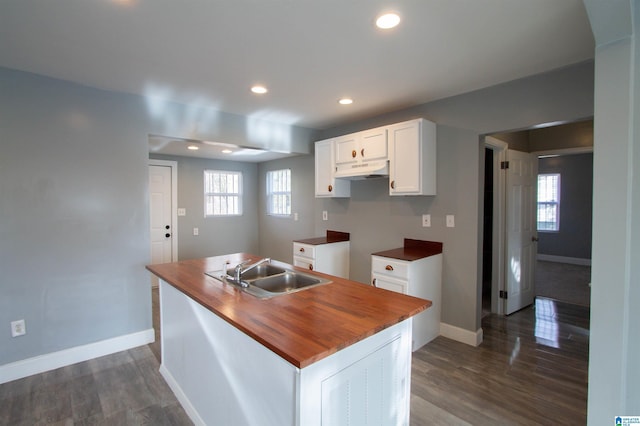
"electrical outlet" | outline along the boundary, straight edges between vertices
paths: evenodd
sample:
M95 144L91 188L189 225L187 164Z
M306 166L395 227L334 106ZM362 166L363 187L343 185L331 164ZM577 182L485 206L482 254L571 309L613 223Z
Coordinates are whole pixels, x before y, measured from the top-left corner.
M26 320L22 319L21 320L13 321L11 323L11 333L12 337L16 337L21 336L26 334L26 328L25 321Z
M186 209L184 208L178 208L177 211L177 216L186 216Z
M446 215L446 226L449 227L455 227L455 220L454 215Z
M296 211L294 214L294 221L298 221L299 219L298 213Z
M194 236L198 236L199 234L199 229L196 227L194 227L193 230L193 234Z
M327 211L323 211L322 214L322 219L323 221L327 221L328 219L328 213Z
M430 227L431 225L431 219L430 214L423 214L422 217L422 226L425 227Z

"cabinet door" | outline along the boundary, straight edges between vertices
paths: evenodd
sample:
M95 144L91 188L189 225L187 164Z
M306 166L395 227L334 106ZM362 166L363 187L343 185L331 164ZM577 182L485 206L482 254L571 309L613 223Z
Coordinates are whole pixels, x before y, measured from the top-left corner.
M390 195L420 194L421 190L421 148L420 121L411 121L391 126L389 128L390 162Z
M346 164L358 162L360 157L359 151L360 139L360 133L356 133L334 138L335 148L335 164Z
M372 285L376 287L392 291L403 294L408 294L408 281L396 279L379 274L373 273L372 276Z
M362 159L363 161L368 160L383 160L388 158L387 131L385 127L373 129L367 131L361 132L360 150L358 154Z
M328 426L348 424L357 425L388 425L407 424L408 420L403 402L407 396L404 388L407 382L402 370L398 369L400 346L400 338L397 338L376 351L323 381L321 385L321 425Z
M319 141L315 143L315 197L350 197L350 182L342 180L337 182L334 176L335 167L334 154L334 140Z

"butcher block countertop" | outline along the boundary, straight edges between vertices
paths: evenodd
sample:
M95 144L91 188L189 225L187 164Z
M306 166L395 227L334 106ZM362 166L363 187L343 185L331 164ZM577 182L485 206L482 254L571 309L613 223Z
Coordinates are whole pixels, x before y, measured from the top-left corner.
M443 244L440 242L425 241L405 238L403 247L374 253L373 255L408 261L412 261L440 254L443 252Z
M235 327L265 346L298 368L303 368L376 333L423 311L432 305L430 301L377 288L364 284L296 267L277 261L271 261L275 265L331 279L333 283L312 287L296 292L267 299L259 299L233 286L204 274L208 271L221 270L223 263L228 262L231 270L238 262L250 259L255 262L259 257L242 252L228 255L146 266L148 270Z
M331 244L332 243L350 241L350 234L348 233L338 231L326 230L326 236L322 237L311 238L296 240L293 241L295 242L313 245Z

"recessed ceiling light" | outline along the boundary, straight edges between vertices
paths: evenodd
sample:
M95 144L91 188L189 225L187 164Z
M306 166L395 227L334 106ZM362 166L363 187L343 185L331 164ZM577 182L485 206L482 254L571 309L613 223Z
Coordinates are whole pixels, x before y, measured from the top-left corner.
M233 151L229 149L223 149L221 152L225 154L231 154Z
M256 85L251 88L251 91L256 94L264 94L268 92L267 88L261 85Z
M343 98L338 100L338 103L342 105L349 105L353 103L353 100L350 98Z
M382 29L390 29L396 27L400 22L400 16L395 13L387 13L378 17L376 21L376 26Z
M197 150L200 148L197 146L193 145L189 145L187 148L187 149L192 150Z

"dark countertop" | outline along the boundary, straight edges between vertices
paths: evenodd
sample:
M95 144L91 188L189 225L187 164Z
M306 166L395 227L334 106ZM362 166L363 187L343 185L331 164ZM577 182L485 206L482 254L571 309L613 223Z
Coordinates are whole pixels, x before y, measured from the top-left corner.
M148 270L201 305L297 367L302 368L420 313L432 305L430 301L385 290L345 279L307 270L276 261L271 261L274 265L301 271L331 279L331 283L268 299L259 299L231 285L209 276L204 272L219 270L226 261L233 265L248 259L255 261L260 257L244 253L235 254L147 266Z
M408 261L413 261L439 254L441 254L443 250L443 244L440 242L417 240L405 238L404 241L404 246L399 248L374 253L372 255Z
M345 232L326 230L326 237L322 237L310 238L306 239L294 240L295 242L313 245L319 245L339 242L348 241L350 240L350 234Z

